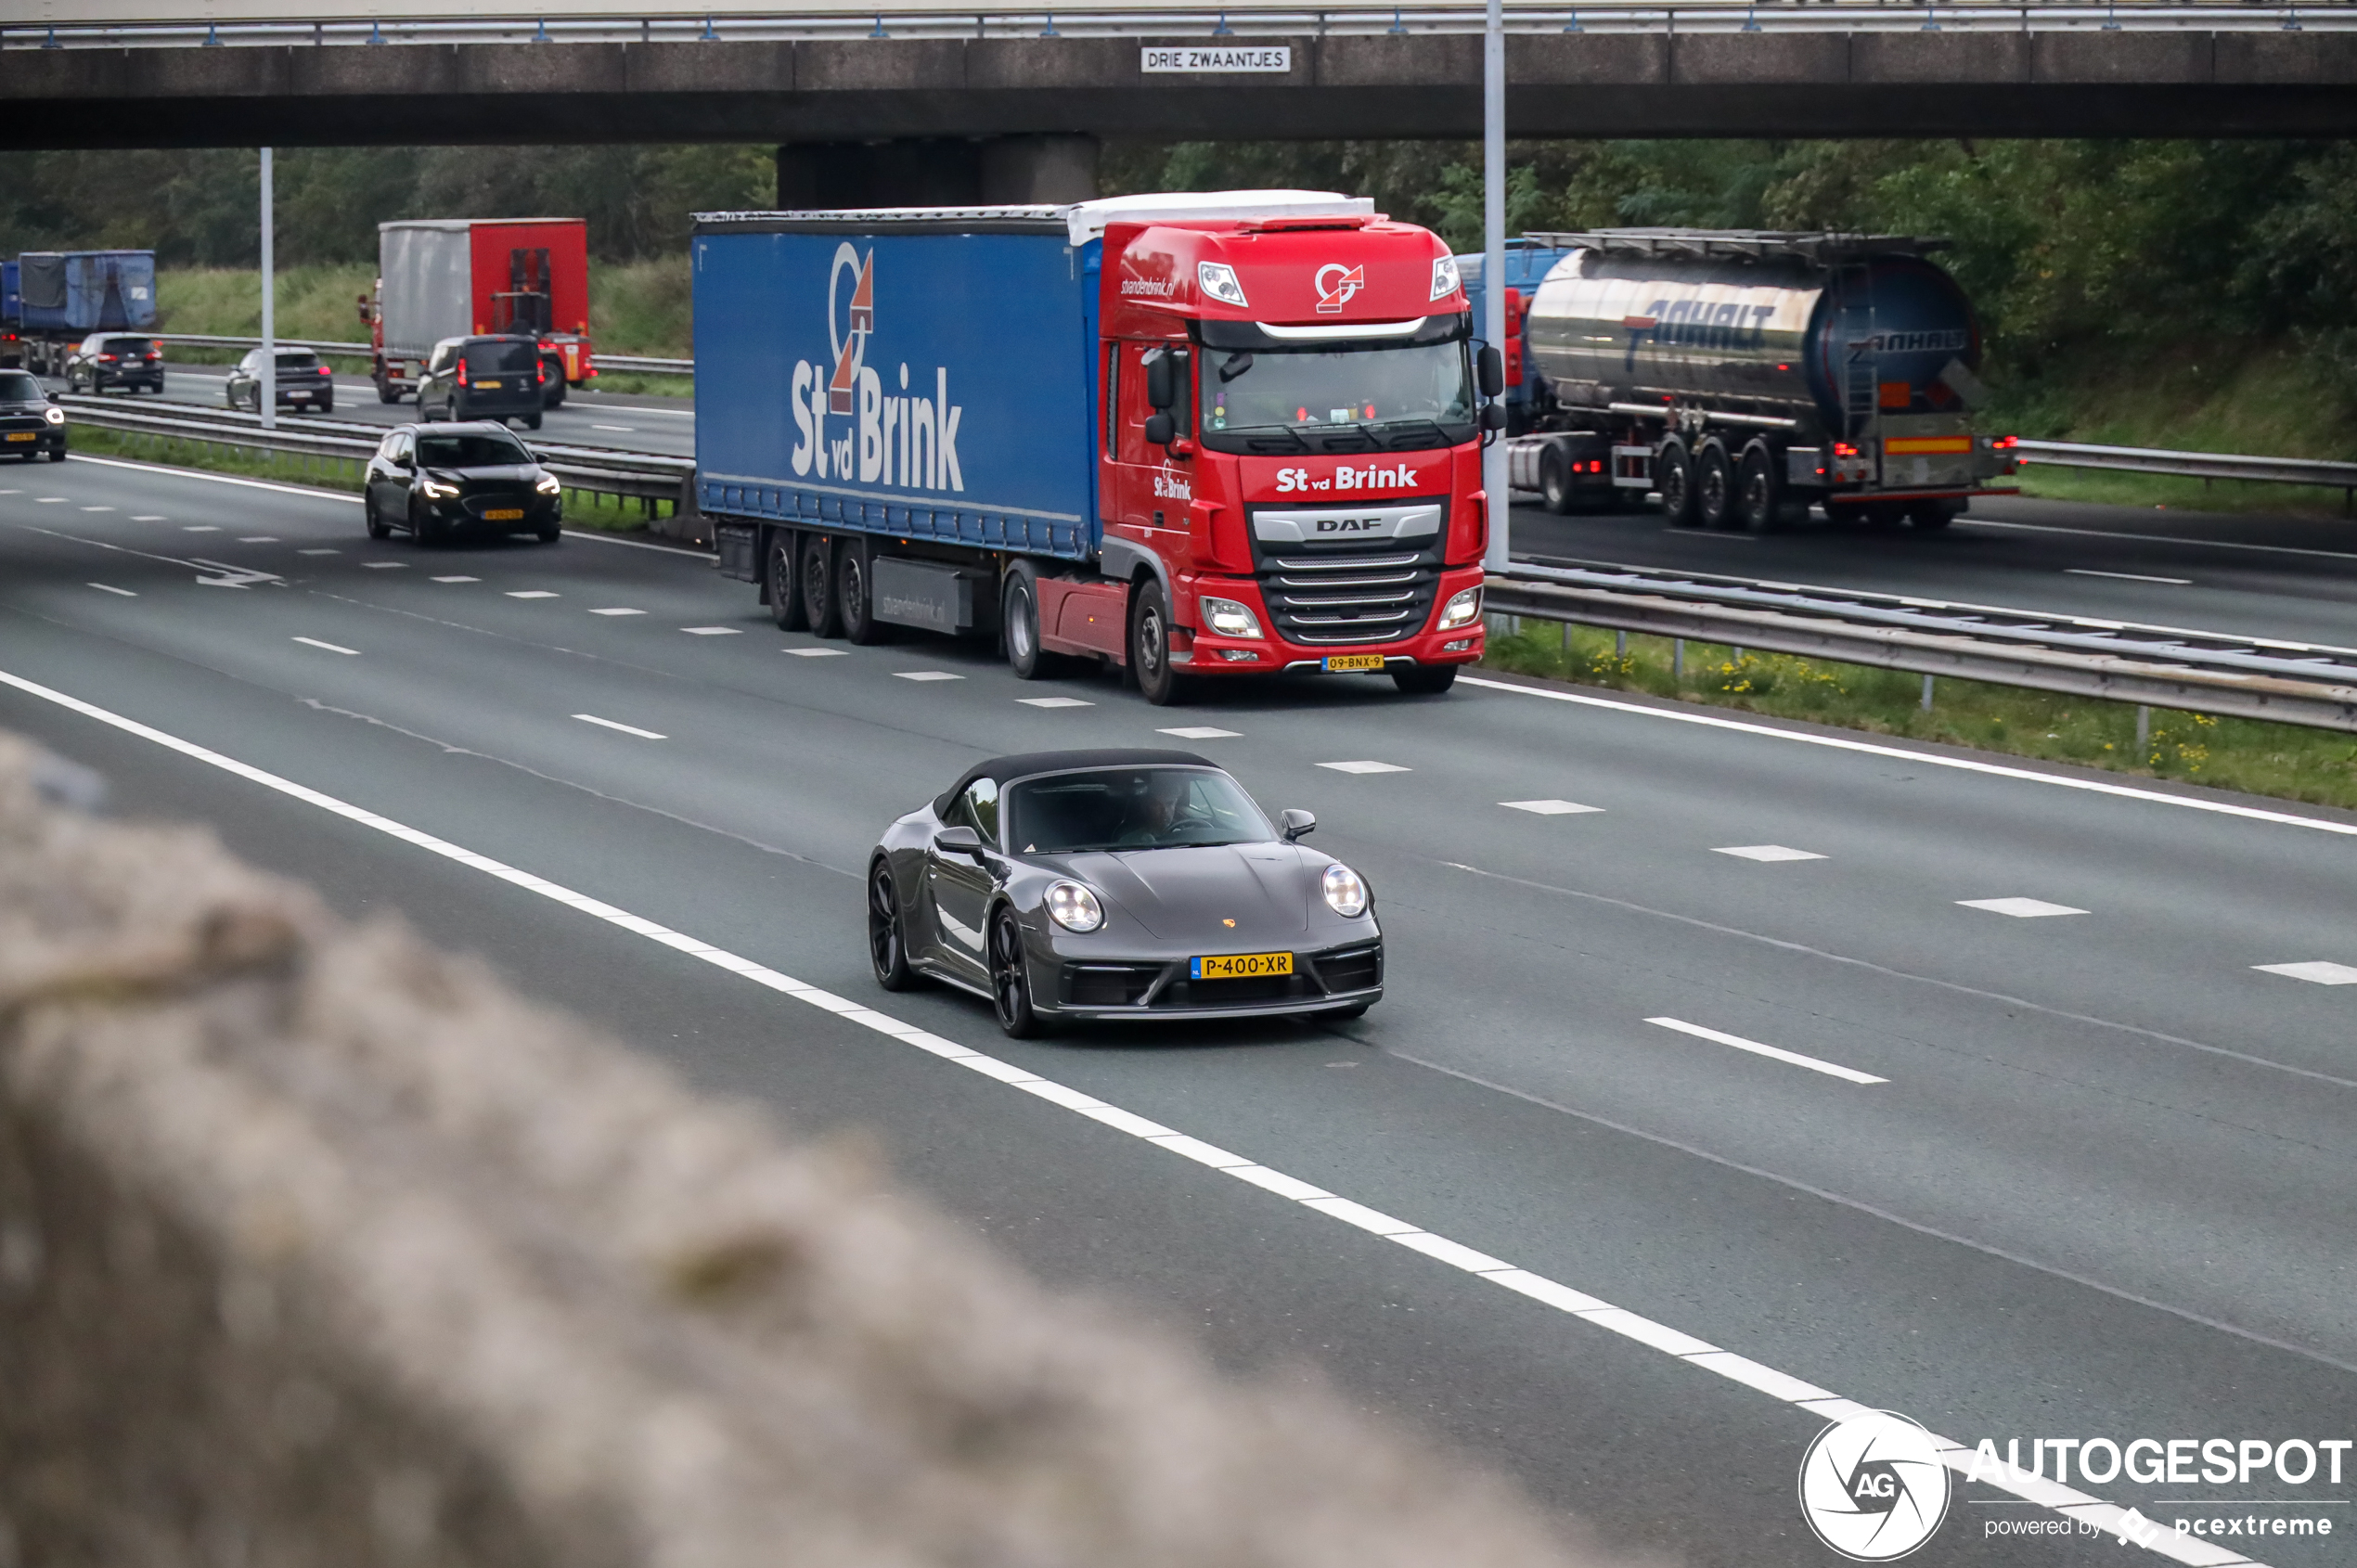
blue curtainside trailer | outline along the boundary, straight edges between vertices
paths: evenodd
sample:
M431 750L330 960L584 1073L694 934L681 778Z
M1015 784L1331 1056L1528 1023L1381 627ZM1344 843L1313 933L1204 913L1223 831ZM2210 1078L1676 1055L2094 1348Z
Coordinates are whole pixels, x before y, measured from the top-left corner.
M1099 543L1095 452L1069 432L1090 429L1096 395L1099 240L1075 245L1061 220L973 224L883 223L853 236L841 221L800 223L784 215L707 222L693 242L699 503L707 513L1077 561L1094 559Z
M105 251L21 253L14 263L13 301L22 364L43 374L59 374L72 347L91 332L148 330L156 326L156 268L152 251Z

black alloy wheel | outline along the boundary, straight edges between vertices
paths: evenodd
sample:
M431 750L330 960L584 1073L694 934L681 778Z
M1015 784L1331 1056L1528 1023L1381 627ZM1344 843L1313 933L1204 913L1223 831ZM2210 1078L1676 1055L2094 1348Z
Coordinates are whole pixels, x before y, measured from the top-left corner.
M540 525L535 531L535 536L540 544L552 545L560 541L562 533L561 522L555 521L550 521Z
M914 983L915 975L908 960L905 930L897 891L888 861L880 855L871 866L869 881L868 932L872 969L878 983L886 991L896 992L907 990Z
M1389 673L1397 690L1406 695L1439 695L1449 690L1457 676L1460 666L1450 665L1403 665L1393 668Z
M1661 498L1662 513L1670 527L1689 527L1695 522L1695 501L1693 465L1682 441L1673 437L1664 443L1655 455L1655 486Z
M799 536L791 531L779 529L769 531L764 566L768 603L773 620L780 630L792 632L805 631L808 625L807 609L803 599L796 570Z
M1539 479L1542 502L1548 511L1559 515L1571 513L1574 506L1572 480L1568 470L1569 464L1560 445L1551 445L1542 451L1539 462Z
M1745 451L1738 471L1735 502L1735 521L1742 529L1758 533L1776 531L1784 522L1784 500L1771 453L1764 443L1756 443Z
M834 548L831 540L812 533L803 536L798 577L809 631L818 637L830 638L841 636L839 609L833 585Z
M870 564L856 543L847 540L838 553L835 572L837 598L843 634L853 645L868 646L883 640L883 624L874 617L869 572Z
M380 519L376 502L372 496L364 501L364 514L367 536L373 540L381 540L389 537L393 530Z
M442 544L446 530L430 507L421 505L413 493L410 499L408 512L411 532L414 543L419 546L431 546Z
M1694 461L1696 517L1703 527L1720 530L1732 524L1735 483L1732 465L1722 443L1708 437L1697 448Z
M1002 1031L1013 1039L1036 1038L1042 1031L1042 1022L1034 1009L1021 932L1011 911L1002 907L992 921L989 944L989 968L995 1010Z
M1183 700L1186 692L1186 679L1177 673L1170 657L1170 611L1160 582L1150 580L1135 594L1129 638L1130 666L1140 692L1152 705L1166 706Z

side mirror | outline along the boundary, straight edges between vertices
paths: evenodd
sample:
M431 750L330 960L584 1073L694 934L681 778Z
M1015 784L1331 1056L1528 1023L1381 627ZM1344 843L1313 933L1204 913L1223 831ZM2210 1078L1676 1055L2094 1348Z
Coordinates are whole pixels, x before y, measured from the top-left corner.
M978 834L973 829L962 826L952 826L941 829L934 838L933 846L937 853L977 860L981 857L983 847Z
M1175 438L1175 425L1171 415L1166 412L1156 412L1149 417L1145 422L1143 432L1145 441L1150 443L1166 445Z
M1479 349L1476 357L1477 380L1481 395L1486 398L1497 398L1505 391L1503 359L1500 350L1495 345L1485 345Z
M1146 361L1147 382L1147 399L1151 407L1157 410L1167 410L1176 401L1171 354L1165 351L1156 353Z
M1479 412L1478 418L1479 428L1485 431L1497 431L1504 429L1508 421L1508 412L1502 402L1494 401L1484 404Z
M406 453L396 455L392 460L393 466L403 470L414 470L416 467L416 460L413 455Z
M1313 813L1300 808L1287 808L1281 813L1281 829L1284 842L1293 843L1315 829L1316 820Z

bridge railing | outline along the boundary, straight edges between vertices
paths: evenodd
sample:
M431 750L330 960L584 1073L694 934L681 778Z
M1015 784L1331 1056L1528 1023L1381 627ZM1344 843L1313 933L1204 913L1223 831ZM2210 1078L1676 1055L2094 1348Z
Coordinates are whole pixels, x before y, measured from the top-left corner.
M230 0L205 17L139 15L130 2L87 8L77 20L0 24L0 48L357 45L407 44L662 43L869 39L1121 37L1202 40L1477 32L1486 25L1483 0L1429 0L1415 6L1377 4L1184 8L1096 4L1077 10L959 8L952 0L906 0L885 8L714 12L704 5L651 0L575 1L570 12L451 16L434 0L407 0L367 18L303 13L303 0ZM2330 0L2311 4L2191 4L2174 0L1949 0L1896 4L1879 0L1651 0L1648 4L1506 5L1505 28L1513 33L1887 31L2357 31L2357 2Z

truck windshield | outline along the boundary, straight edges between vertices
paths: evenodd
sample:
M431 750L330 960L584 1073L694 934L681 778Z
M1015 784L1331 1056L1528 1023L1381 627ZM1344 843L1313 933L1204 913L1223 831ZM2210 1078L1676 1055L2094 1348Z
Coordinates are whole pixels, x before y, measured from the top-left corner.
M1240 452L1407 450L1459 444L1474 437L1475 404L1464 343L1453 341L1412 345L1203 351L1201 439L1213 449Z
M1277 837L1264 816L1240 785L1223 773L1193 768L1144 768L1095 771L1040 778L1019 785L1011 792L1008 842L1025 854L1054 854L1261 842Z

